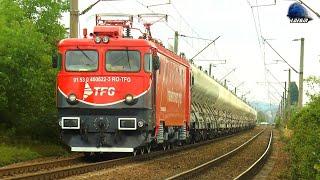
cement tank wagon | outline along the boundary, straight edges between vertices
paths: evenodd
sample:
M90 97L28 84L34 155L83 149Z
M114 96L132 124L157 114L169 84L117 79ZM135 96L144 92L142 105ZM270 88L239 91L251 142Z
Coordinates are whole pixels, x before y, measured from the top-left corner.
M209 76L198 68L191 64L192 73L191 82L192 107L191 116L191 126L194 130L199 132L197 138L205 138L206 135L211 136L219 135L224 132L231 133L231 132L241 130L241 129L254 126L256 120L257 114L256 110L254 109L241 99L231 92L225 87ZM206 132L206 130L210 132Z

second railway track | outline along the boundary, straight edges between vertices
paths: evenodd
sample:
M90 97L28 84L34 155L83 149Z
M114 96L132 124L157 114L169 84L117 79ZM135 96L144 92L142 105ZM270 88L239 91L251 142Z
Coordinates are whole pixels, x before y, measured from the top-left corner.
M272 136L272 131L261 131L261 132L256 135L247 141L236 148L218 157L190 169L167 178L167 180L176 179L194 179L192 178L201 179L245 179L254 175L258 170L258 166L261 166L263 162L267 157L269 153L271 148ZM260 154L261 151L254 149L258 146L264 147L267 144L266 148ZM263 142L267 139L264 137L259 137L262 133L264 136L268 135L267 142ZM251 146L253 147L244 148L251 145L249 144L255 144ZM270 132L270 136L266 133ZM247 161L247 164L242 162ZM251 158L246 158L251 156Z

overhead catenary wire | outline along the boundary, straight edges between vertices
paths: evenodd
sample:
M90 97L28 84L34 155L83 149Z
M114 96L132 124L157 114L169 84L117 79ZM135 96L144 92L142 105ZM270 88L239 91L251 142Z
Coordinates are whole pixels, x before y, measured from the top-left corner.
M271 76L280 84L282 84L282 82L281 82L273 75L269 69L267 69L268 73L270 73ZM281 86L285 91L287 91L282 85Z
M264 43L265 41L269 47L284 61L291 69L297 73L299 73L299 71L298 71L292 66L278 53L271 45L267 40L263 38L264 39Z
M260 51L262 49L261 40L260 39L261 35L259 35L259 31L257 25L256 18L255 17L253 8L250 2L248 1L250 0L247 0L248 5L250 6L253 19L256 33L257 34L258 44L259 42Z
M188 24L187 25L191 30L193 32L199 37L200 37L199 33L196 32L188 22L187 20L186 22L186 20L178 10L173 3L171 4L173 8L184 22L186 23L184 24Z
M257 2L256 0L256 6L254 6L249 2L251 1L247 0L247 2L251 9L251 13L253 18L255 30L256 32L258 43L260 50L260 51L264 66L264 75L265 83L267 80L266 66L265 55L265 47L263 42L261 38L262 36L262 31L260 19L260 15ZM266 84L267 88L266 91L268 95L268 99L270 99L269 88ZM255 15L253 7L254 8L256 8L257 6L257 21Z
M259 9L257 0L256 1L257 8L256 6L257 13L258 23L258 24L260 35L262 35L262 31L260 17ZM251 8L253 8L252 6Z
M149 8L149 7L138 0L135 1L142 6L150 11L150 12L155 13L155 11ZM171 26L168 22L165 22L165 24L172 32L176 32L176 29ZM187 41L188 40L182 39L188 46L194 50L195 50L194 46ZM191 26L187 23L187 24L193 32L199 36L199 34L195 31L193 30ZM177 13L181 15L178 16L180 16L184 19L182 15L180 13L177 9L176 11L179 12ZM186 22L185 19L184 21Z
M213 40L211 41L213 42L211 42L207 45L200 51L189 60L192 60L196 57L201 53L208 47L221 37L222 36L219 36Z

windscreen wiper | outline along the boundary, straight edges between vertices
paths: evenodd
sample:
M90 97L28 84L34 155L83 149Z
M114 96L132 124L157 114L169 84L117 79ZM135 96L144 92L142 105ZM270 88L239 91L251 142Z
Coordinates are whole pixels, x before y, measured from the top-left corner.
M80 46L77 46L77 49L90 61L94 63L95 63L83 50L78 47ZM87 64L85 65L89 65L91 64Z
M127 59L129 66L130 71L131 69L130 60L129 59L129 55L128 48L126 48L126 51Z

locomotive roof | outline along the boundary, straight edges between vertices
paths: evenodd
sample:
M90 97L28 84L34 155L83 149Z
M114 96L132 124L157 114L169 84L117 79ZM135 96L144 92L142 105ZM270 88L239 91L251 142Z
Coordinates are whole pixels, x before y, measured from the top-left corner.
M182 58L173 52L167 49L162 45L158 43L150 41L143 39L122 38L110 38L109 42L107 43L102 43L102 42L98 44L95 42L93 38L80 38L82 39L74 38L68 38L60 41L58 45L60 47L68 47L83 46L102 47L106 46L111 47L153 47L159 50L157 51L167 56L174 60L183 64L186 66L189 66L189 62L185 59Z
M64 46L77 46L75 45L82 46L123 46L136 47L151 46L150 42L143 39L139 39L123 38L110 38L109 42L105 44L106 43L102 43L96 44L93 38L80 38L82 39L74 38L67 38L69 39L64 39L59 42L59 47Z

